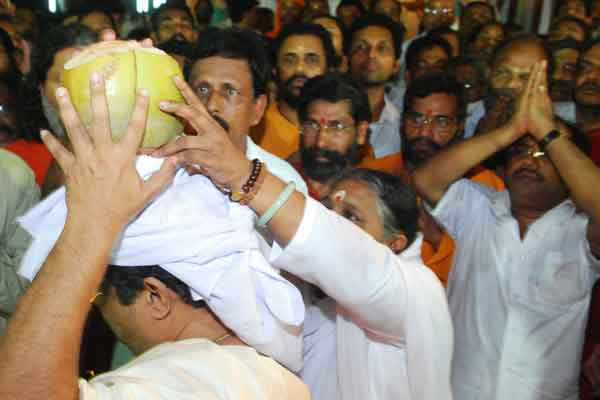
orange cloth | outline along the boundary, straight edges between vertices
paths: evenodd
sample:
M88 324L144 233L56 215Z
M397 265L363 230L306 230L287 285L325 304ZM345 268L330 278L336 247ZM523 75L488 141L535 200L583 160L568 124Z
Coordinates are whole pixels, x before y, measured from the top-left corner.
M366 157L361 162L358 166L360 168L364 168L376 170L389 173L395 175L399 176L403 168L403 161L401 153L395 153L388 156L379 159Z
M437 251L430 242L424 241L422 242L421 253L424 264L428 266L436 275L440 280L445 288L446 287L453 260L453 256L455 248L455 244L452 238L445 232L444 233L437 249Z
M494 189L497 191L503 191L506 187L504 181L496 174L492 171L488 169L479 166L472 169L467 176L470 180L485 185Z
M36 181L39 186L42 186L53 158L51 154L43 143L41 143L34 141L27 141L23 139L19 139L5 146L5 149L10 151L16 154L24 160L35 173Z
M436 251L431 242L423 241L421 251L424 264L428 266L438 277L444 286L446 286L449 274L451 269L455 247L453 239L445 232ZM383 158L377 159L371 154L368 154L359 165L360 168L366 168L390 173L399 176L402 174L404 165L401 153L396 153ZM492 171L481 167L476 167L466 176L473 181L489 186L497 191L505 190L505 185L502 179Z
M254 142L267 151L283 159L288 159L291 155L299 150L300 142L300 128L288 120L280 113L276 103L274 102L269 107L260 123L251 129L251 136Z

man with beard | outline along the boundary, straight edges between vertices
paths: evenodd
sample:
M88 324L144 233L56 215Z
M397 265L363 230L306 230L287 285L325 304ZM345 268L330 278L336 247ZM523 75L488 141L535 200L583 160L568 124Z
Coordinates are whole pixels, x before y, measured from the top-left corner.
M600 209L598 205L598 188L600 184L600 171L580 148L581 142L575 131L567 132L555 121L547 84L547 61L539 61L522 73L528 75L518 106L509 123L489 132L453 145L433 157L413 173L417 190L428 203L435 206L433 213L456 241L456 251L448 288L448 297L455 330L455 348L452 370L452 386L455 399L576 399L579 364L591 289L600 271ZM507 148L502 168L507 186L505 191L495 192L462 178L469 170L493 154Z
M400 119L399 112L387 94L388 86L395 78L399 71L400 65L399 59L404 31L403 27L386 16L376 14L372 14L361 18L354 23L349 34L350 40L348 53L349 61L349 70L353 78L368 95L371 111L370 137L369 141L374 153L369 157L378 159L400 151L400 138L398 134Z
M575 83L574 98L576 106L577 120L587 134L592 144L591 158L600 165L600 40L596 40L589 45L581 53L579 60L578 74Z
M41 96L41 106L49 128L62 142L66 141L66 133L60 119L55 92L61 83L61 72L64 65L79 49L98 40L98 34L89 28L78 24L73 24L68 26L57 26L41 37L40 43L33 55L33 62L37 83ZM63 184L61 170L54 161L49 168L42 187L42 196L51 192Z
M299 115L302 127L301 144L301 160L293 164L307 182L310 196L317 200L322 200L330 194L331 183L344 169L356 167L386 171L379 161L387 163L398 163L393 170L387 170L397 175L403 175L401 159L400 154L377 160L365 158L362 146L365 144L370 116L368 98L365 93L346 77L338 74L326 74L309 80L302 91L302 101L299 108ZM420 227L424 233L424 240L421 250L425 264L434 271L442 283L446 283L449 273L454 249L452 240L440 230L432 219L421 210L420 219ZM454 87L460 94L460 87L456 83Z
M161 6L152 13L151 20L153 32L152 38L155 43L159 45L171 39L190 43L194 43L197 37L197 33L194 27L194 20L191 12L184 1L179 1L169 1Z
M464 44L467 45L466 41L477 28L485 24L495 21L495 10L493 6L486 1L473 1L464 6L460 19L460 28L459 33Z
M300 152L301 160L293 165L303 177L307 183L310 196L318 200L323 200L329 193L329 182L347 167L355 166L360 161L362 146L366 141L368 126L371 116L368 99L363 91L354 85L348 77L337 73L329 73L309 80L301 90L301 100L298 111L301 128Z
M273 52L276 61L275 78L278 88L278 100L269 106L261 123L252 129L251 135L258 145L267 151L280 157L286 159L299 150L299 129L298 108L300 101L300 91L308 79L321 75L334 68L336 64L336 57L330 34L321 26L313 24L291 24L284 27L274 41Z

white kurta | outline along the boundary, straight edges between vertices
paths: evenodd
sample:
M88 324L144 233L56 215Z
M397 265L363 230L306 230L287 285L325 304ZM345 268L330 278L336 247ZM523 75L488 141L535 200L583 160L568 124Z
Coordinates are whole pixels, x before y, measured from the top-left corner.
M452 328L444 291L439 281L431 271L423 265L420 255L421 236L399 256L345 219L329 211L319 203L308 198L301 224L294 238L285 249L273 262L278 266L321 288L337 302L325 301L310 308L304 331L305 346L303 376L315 400L357 400L450 399L450 362L452 355Z
M596 279L600 261L592 256L586 236L588 217L577 212L572 202L567 200L550 210L530 226L524 238L520 237L518 224L511 214L508 191L498 192L468 180L460 180L452 185L433 212L457 243L454 261L448 283L449 303L455 329L455 350L452 369L452 382L455 398L463 400L534 400L577 399L580 360L591 290Z
M81 400L132 400L136 399L143 400L222 400L240 399L247 400L310 400L308 388L294 375L271 359L260 355L252 348L244 346L219 346L205 339L190 339L181 341L162 344L151 349L115 371L100 375L89 382L80 379L79 386Z

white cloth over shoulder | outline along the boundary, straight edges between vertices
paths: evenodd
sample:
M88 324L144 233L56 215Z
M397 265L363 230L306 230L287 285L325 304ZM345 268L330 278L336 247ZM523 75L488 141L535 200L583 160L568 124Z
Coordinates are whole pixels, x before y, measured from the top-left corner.
M121 368L98 376L88 382L84 380L79 381L79 400L190 400L194 399L213 400L242 399L247 400L309 400L310 396L306 387L297 377L271 359L259 355L255 350L245 346L219 346L205 339L190 339L158 345L149 350Z
M293 239L273 263L318 287L335 300L335 304L325 301L311 307L304 328L304 365L301 376L308 385L315 400L412 400L448 400L452 398L450 386L450 365L452 357L453 331L445 293L437 277L423 263L420 256L422 238L420 233L408 249L397 255L347 220L331 212L313 199L307 199L303 219Z
M277 359L291 369L298 369L301 364L301 339L296 332L304 319L304 307L301 295L293 285L279 275L279 271L270 266L260 251L260 238L254 228L255 215L250 208L232 202L214 186L208 178L200 175L190 176L181 169L176 175L172 186L154 200L125 229L113 248L110 263L123 266L159 265L187 284L195 296L203 298L214 313L244 341L261 352ZM64 227L67 211L65 200L65 188L61 188L19 220L35 239L28 250L21 265L20 273L31 281L41 267ZM145 179L160 168L162 160L141 155L137 162L138 172Z

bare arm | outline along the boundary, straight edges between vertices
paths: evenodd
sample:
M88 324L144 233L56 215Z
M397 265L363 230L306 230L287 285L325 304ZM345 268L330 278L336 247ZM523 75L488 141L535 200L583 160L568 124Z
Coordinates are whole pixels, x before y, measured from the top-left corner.
M135 154L143 133L146 117L148 100L147 96L139 96L127 133L121 143L113 144L110 133L108 112L102 79L98 77L91 85L94 118L89 134L83 126L64 89L57 91L61 115L73 147L72 154L47 132L41 136L65 173L66 179L68 217L63 232L32 285L20 301L0 347L0 399L74 399L78 397L78 366L81 335L91 300L98 288L105 272L108 258L114 240L122 228L143 206L169 183L175 169L173 162L166 162L161 170L146 182L141 180L135 169Z
M600 256L600 170L591 159L582 152L565 134L550 143L545 150L564 182L568 189L569 195L578 207L589 216L590 220L588 227L587 237L592 251L596 256ZM528 120L529 132L539 141L552 130L556 128L553 118L553 112L552 103L547 91L548 85L546 75L543 71L533 76L535 80L530 102L530 110Z
M251 164L242 150L236 147L226 132L210 115L204 106L186 83L176 77L174 81L188 104L166 103L160 104L163 110L174 114L188 121L198 134L197 136L178 137L155 152L154 156L172 156L177 158L178 162L188 168L209 176L218 186L230 188L235 191L239 191L242 186L247 180L251 171ZM295 235L302 219L306 200L303 195L296 191L269 223L269 227L277 242L282 246L286 246ZM276 200L279 195L285 188L286 184L273 174L268 174L265 179L259 191L249 205L255 211L259 214L265 213Z

